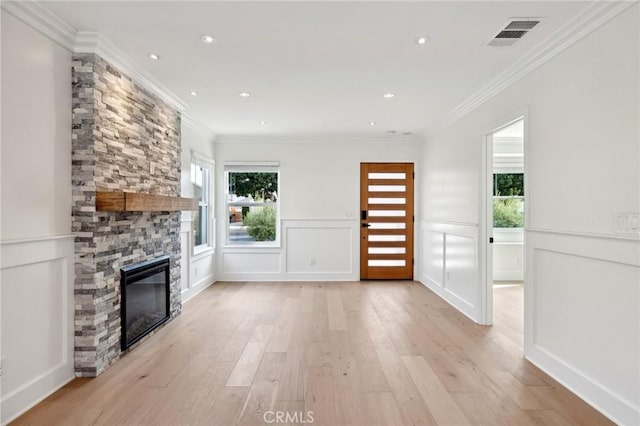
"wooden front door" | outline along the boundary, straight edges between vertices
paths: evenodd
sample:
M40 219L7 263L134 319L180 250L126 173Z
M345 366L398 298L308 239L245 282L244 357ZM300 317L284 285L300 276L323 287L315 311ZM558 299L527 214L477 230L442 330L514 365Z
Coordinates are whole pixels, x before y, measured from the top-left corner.
M384 279L413 280L413 245L414 211L414 165L410 163L361 163L361 203L360 264L360 279Z

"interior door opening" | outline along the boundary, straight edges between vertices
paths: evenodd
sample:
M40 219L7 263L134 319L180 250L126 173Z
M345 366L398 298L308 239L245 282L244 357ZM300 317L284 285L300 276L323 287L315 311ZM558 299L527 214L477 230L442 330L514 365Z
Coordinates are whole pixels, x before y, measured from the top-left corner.
M414 264L413 254L414 198L414 163L361 163L361 168L360 267L360 279L373 279L412 280Z
M523 343L524 314L525 216L526 193L525 188L525 164L524 157L525 121L523 116L490 133L487 139L487 217L487 282L489 301L488 324L492 323L499 331L522 347Z

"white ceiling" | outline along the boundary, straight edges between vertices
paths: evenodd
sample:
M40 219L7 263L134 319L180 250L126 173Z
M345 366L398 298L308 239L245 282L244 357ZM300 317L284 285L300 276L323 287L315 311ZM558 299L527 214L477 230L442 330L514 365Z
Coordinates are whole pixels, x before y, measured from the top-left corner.
M587 7L589 2L566 1L504 2L206 2L165 1L126 2L42 2L50 11L79 31L96 31L102 34L188 104L187 112L222 136L252 135L281 136L409 138L401 133L423 134L435 128L447 113ZM486 43L513 17L544 17L543 22L512 47L500 48L487 47ZM204 33L216 37L218 43L206 45L199 40ZM418 36L428 36L431 41L421 46L414 42ZM252 93L249 98L240 98L237 94L244 91ZM157 62L148 57L151 52L161 55ZM383 99L385 92L395 93L394 99ZM193 90L199 92L196 98L188 93Z

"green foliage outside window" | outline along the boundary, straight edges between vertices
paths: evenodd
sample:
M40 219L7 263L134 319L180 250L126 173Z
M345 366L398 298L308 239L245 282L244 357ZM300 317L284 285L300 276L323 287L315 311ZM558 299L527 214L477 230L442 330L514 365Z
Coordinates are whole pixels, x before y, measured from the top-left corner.
M256 201L264 201L270 199L275 201L274 196L278 190L278 177L277 173L271 172L231 172L229 175L229 191L239 197L245 197L250 196Z
M524 177L523 173L497 173L493 175L493 196L524 196Z
M493 224L494 228L520 228L524 227L524 175L521 173L501 173L493 175L493 193L494 197L493 204Z
M524 215L522 211L522 199L512 198L506 199L494 199L493 206L493 224L494 228L520 228L524 227Z
M248 212L244 218L243 224L248 227L247 230L248 234L256 241L274 241L276 236L276 212L274 208L270 207L264 207L259 210L252 212Z

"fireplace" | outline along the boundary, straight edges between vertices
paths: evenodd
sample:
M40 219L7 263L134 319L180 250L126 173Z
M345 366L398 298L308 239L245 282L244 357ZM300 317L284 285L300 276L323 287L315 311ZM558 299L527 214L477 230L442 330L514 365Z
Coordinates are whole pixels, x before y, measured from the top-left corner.
M121 288L122 302L121 324L122 328L121 339L121 349L125 350L166 321L170 318L170 259L168 255L121 268Z
M73 111L72 168L73 206L72 230L76 237L75 243L74 354L75 373L80 377L96 377L119 360L123 348L134 346L149 337L149 330L156 324L163 326L181 313L181 212L170 210L172 204L165 201L180 196L181 165L181 114L179 110L139 84L118 67L94 53L75 53L73 57L72 107ZM133 268L143 265L126 266L154 259L162 255L169 255L169 275L158 270L145 277ZM118 197L110 208L105 208L104 192ZM163 202L163 206L149 206L147 197ZM169 311L165 310L167 294L169 298Z

